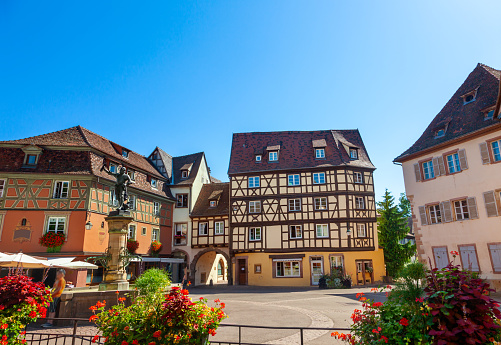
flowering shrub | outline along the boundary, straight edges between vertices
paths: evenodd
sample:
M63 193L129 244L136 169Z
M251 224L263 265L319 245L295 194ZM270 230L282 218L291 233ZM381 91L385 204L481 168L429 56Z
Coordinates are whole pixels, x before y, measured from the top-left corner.
M160 292L167 288L171 283L170 277L168 272L164 270L157 268L150 268L142 273L135 282L135 286L138 290L140 295L145 295Z
M63 233L47 232L39 239L39 244L45 247L50 248L55 248L59 247L59 248L63 245L65 240L65 236Z
M150 248L152 253L159 253L162 248L162 243L158 241L153 241L151 244Z
M50 292L42 283L34 283L31 278L21 275L13 275L0 278L0 345L15 344L23 344L27 342L22 337L25 333L25 325L29 323L34 322L39 318L44 318L46 315L46 309L50 301L52 300Z
M135 240L131 239L128 239L127 242L127 250L131 253L135 253L139 246L139 242Z
M150 345L173 344L203 344L209 334L214 335L219 324L226 316L223 310L225 305L218 300L214 300L216 307L207 307L207 300L202 298L194 303L188 295L188 291L177 288L173 288L167 296L157 293L139 297L129 308L124 305L125 298L118 298L118 304L105 311L106 301L100 302L90 308L94 313L89 320L95 322L105 338L107 345L125 345L146 344ZM100 338L96 336L94 341Z

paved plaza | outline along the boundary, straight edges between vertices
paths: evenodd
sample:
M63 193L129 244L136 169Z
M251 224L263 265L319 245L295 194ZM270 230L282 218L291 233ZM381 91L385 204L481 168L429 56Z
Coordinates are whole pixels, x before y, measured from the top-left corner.
M227 305L225 310L229 317L222 324L233 324L257 326L290 327L348 328L350 324L350 317L354 309L361 309L361 304L356 298L357 292L364 292L367 297L374 298L378 301L385 301L385 295L381 293L377 294L370 292L370 288L336 289L322 290L315 288L266 287L240 286L219 286L215 287L198 287L189 289L193 300L203 297L209 299L209 305L218 298ZM242 342L264 344L299 344L299 330L242 329ZM304 334L305 344L311 345L330 344L337 344L328 331L306 331ZM217 335L210 340L238 342L238 328L221 326L218 330ZM43 333L72 333L71 327L46 330L36 326L30 326L28 330ZM97 330L94 326L87 326L79 327L79 334L95 335Z

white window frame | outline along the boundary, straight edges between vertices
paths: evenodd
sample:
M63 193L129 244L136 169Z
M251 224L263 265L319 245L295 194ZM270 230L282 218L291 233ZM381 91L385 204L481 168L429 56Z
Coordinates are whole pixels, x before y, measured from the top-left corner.
M129 151L124 149L122 149L122 157L128 159L129 157Z
M127 239L136 240L136 236L137 228L136 224L129 224L128 230L127 233ZM131 233L131 229L133 229L132 231ZM131 235L132 232L132 237Z
M256 155L255 158L256 163L257 162L261 162L262 158L262 156L260 155Z
M350 148L350 159L358 159L358 150L354 148Z
M367 237L366 225L364 224L358 224L356 225L357 231L357 237L362 238L363 238Z
M187 238L188 224L186 223L175 223L174 226L174 230L173 234L174 238L173 242L174 246L183 246L187 244ZM175 236L181 236L183 235L186 237L183 239L177 239L176 240ZM181 243L176 243L177 240ZM183 230L184 227L184 232Z
M110 197L109 201L110 205L114 206L118 206L118 200L116 196L115 191L113 188L110 188Z
M356 196L355 199L355 209L358 210L364 210L365 208L365 199L364 197Z
M153 207L153 211L154 215L159 215L160 207L160 203L155 201L154 200Z
M278 278L300 277L301 277L301 261L297 260L288 260L286 261L276 261L274 262L275 268L275 276ZM286 267L286 266L290 266L287 268L290 273L290 274L285 275ZM293 268L297 267L298 269L296 270ZM280 272L281 274L278 273Z
M315 230L316 238L328 238L329 236L329 228L328 224L316 224L315 226ZM321 230L321 233L318 231Z
M426 180L432 179L435 178L435 174L432 160L430 160L422 163L423 175L423 179Z
M182 193L178 194L176 194L176 208L187 208L188 206L188 194ZM179 206L179 198L180 196L182 201L181 206ZM185 200L186 198L186 206L183 206Z
M118 166L117 165L117 164L110 162L109 165L109 171L113 173L117 173Z
M141 230L141 234L142 236L146 236L147 234L147 229L146 227L142 227Z
M259 188L260 186L260 177L258 176L250 176L252 177L248 177L248 187L251 188Z
M325 172L320 172L318 173L313 173L313 184L325 184Z
M288 176L288 186L299 186L301 183L300 178L300 174L291 174L289 175Z
M153 178L152 178L151 179L151 185L153 189L157 189L157 184L158 186L157 179Z
M278 161L278 151L270 151L269 154L269 161Z
M438 204L432 205L428 206L428 211L430 220L430 224L438 224L442 223L442 216L439 203Z
M455 215L456 221L461 221L470 219L470 217L467 200L466 199L463 199L459 200L453 201L454 211L455 209Z
M186 170L182 170L181 173L182 174L181 178L188 178L188 171Z
M446 156L447 166L449 174L458 173L456 172L461 172L461 167L458 153L457 152Z
M128 198L129 198L128 201L128 205L130 210L136 210L136 196L134 195L129 195Z
M332 255L330 258L330 264L331 272L334 267L344 267L344 259L342 255ZM338 264L338 260L340 264L339 266Z
M501 161L501 140L499 140L491 142L491 147L493 155L494 161L496 162Z
M290 239L302 239L302 226L300 225L292 225L290 226L289 227L289 233Z
M127 174L133 182L134 180L135 182L135 171L129 168L127 170Z
M293 199L289 199L288 202L288 211L290 212L294 212L301 211L301 199L299 198L295 198Z
M262 231L261 227L252 227L250 228L249 229L249 241L261 241L262 237Z
M326 210L328 209L327 198L328 197L317 197L315 198L314 199L314 209L317 211L321 211ZM323 206L324 203L325 207L321 207Z
M321 159L325 158L325 148L316 148L315 151L315 158L317 159Z
M249 201L249 213L254 214L262 213L261 212L261 201L257 200L259 201Z
M199 222L198 227L198 235L201 236L207 236L209 233L209 223L207 222Z
M158 228L154 228L152 229L151 242L158 241L160 240L160 229Z
M217 206L217 202L214 200L210 200L210 206L211 208L215 208Z
M70 181L64 181L60 180L62 181L55 181L54 185L53 198L56 199L67 199L69 195L70 183ZM59 191L59 195L57 195L58 184L60 183L61 185L61 187ZM66 183L66 190L65 195L64 192L64 186Z
M215 221L214 224L214 235L224 235L224 221Z
M4 197L3 196L4 191L6 184L6 179L0 179L0 198Z
M364 183L363 178L363 174L360 172L354 172L354 183L357 184L362 184Z
M59 233L63 233L67 238L67 231L68 217L64 216L52 215L48 215L47 217L45 229L44 234L50 232ZM49 229L51 222L54 218L55 222L55 228L56 229L52 230ZM59 227L61 220L63 223L63 229L58 229L58 225Z

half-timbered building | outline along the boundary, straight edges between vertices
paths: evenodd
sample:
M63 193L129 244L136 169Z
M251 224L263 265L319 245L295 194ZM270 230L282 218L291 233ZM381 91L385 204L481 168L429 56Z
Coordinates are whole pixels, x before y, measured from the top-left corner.
M324 131L307 132L234 133L229 167L230 187L230 251L234 268L234 283L242 285L316 285L323 274L330 273L331 268L342 266L345 273L351 277L354 284L365 285L381 280L384 273L383 254L377 243L376 216L373 176L374 167L370 160L358 130Z
M82 259L104 253L108 246L107 224L105 218L111 210L118 206L114 191L115 179L102 170L103 166L116 173L120 167L125 167L133 183L128 189L129 205L134 220L129 226L129 238L139 241L138 254L148 255L152 241L159 240L163 245L160 255L166 257L171 253L173 198L168 187L168 181L147 158L82 127L78 126L63 130L24 139L0 142L0 252L19 252L47 256L70 256ZM46 249L39 244L39 238L47 232L65 233L66 240L59 253L46 253ZM99 271L88 277L85 271L71 272L67 278L79 286L92 282L98 282L100 278Z

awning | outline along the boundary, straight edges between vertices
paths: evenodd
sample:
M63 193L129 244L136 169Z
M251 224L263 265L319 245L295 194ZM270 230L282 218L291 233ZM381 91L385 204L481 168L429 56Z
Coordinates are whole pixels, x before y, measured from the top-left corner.
M141 262L139 261L146 262L152 262L171 263L185 263L185 261L184 259L176 258L164 258L146 257L142 257L142 260L141 260L137 258L134 258L130 261L135 262Z
M87 262L79 261L72 261L74 262L69 262L57 265L53 265L56 267L71 269L98 269L98 266Z
M33 268L43 268L50 267L50 265L46 259L47 258L36 258L32 256L20 252L15 254L2 253L0 260L0 267L12 267Z
M299 258L295 258L281 259L273 259L274 262L281 262L298 261L302 261L302 258L301 258L297 257Z

